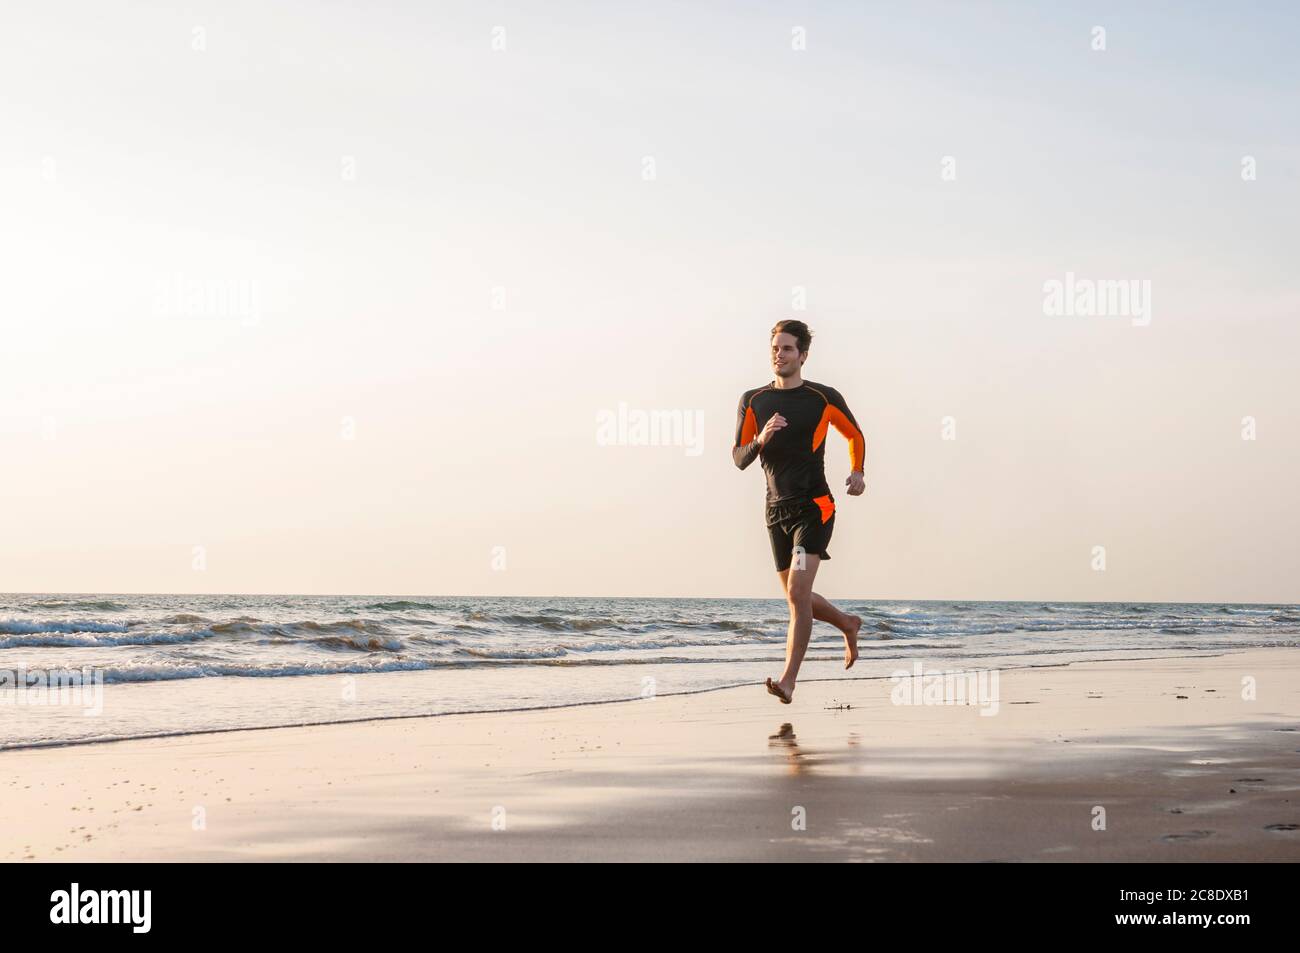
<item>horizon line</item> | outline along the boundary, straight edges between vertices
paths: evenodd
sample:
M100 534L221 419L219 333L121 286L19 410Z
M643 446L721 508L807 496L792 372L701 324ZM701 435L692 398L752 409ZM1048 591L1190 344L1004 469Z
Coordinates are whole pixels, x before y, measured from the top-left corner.
M276 592L135 592L50 591L46 592L0 592L0 596L167 596L240 597L263 596L306 598L487 599L579 599L602 600L663 599L730 601L737 600L755 600L780 601L780 597L736 596L654 596L478 594L464 595L397 593L298 593ZM865 598L836 596L839 601L876 602L1055 604L1090 605L1219 605L1242 606L1300 606L1292 602L1268 602L1125 600L932 598L909 598L883 597Z

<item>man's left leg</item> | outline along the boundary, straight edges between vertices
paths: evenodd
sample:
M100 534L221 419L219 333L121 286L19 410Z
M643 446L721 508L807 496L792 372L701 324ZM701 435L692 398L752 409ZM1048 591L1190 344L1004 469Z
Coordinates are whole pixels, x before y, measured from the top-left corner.
M817 620L826 622L833 625L842 632L845 642L845 669L850 668L858 657L857 641L862 621L860 616L843 612L815 591L811 595L813 617ZM788 592L790 569L778 571L783 591Z

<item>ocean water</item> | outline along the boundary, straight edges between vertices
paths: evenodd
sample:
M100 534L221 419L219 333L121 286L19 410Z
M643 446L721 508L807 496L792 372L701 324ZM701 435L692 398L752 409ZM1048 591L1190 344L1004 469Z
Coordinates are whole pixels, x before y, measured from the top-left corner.
M775 599L698 599L331 596L67 595L0 595L0 748L69 744L210 731L635 700L751 684L782 670L787 619L785 602ZM1257 646L1300 646L1300 606L1284 605L864 601L834 600L841 610L862 616L861 661L845 673L842 635L829 624L817 622L800 679L880 678L919 659L928 666L972 668L1052 664L1080 659L1213 653ZM74 703L40 695L41 679L72 671L102 683L95 703L88 690Z

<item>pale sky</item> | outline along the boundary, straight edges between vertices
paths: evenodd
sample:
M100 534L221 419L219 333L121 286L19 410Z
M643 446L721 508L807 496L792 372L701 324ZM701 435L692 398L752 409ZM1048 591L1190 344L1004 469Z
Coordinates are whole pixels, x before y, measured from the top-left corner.
M867 494L847 497L848 444L831 432L826 471L840 511L816 589L830 598L1300 601L1299 327L1300 69L1294 51L1300 16L1284 4L1029 4L191 3L173 6L80 2L7 6L0 15L0 321L4 322L0 381L0 591L733 596L780 597L762 515L762 470L736 471L730 456L738 395L769 380L768 329L783 316L805 319L816 334L804 377L838 388L867 436ZM1151 282L1150 318L1044 314L1044 284L1075 278ZM621 406L700 420L699 446L618 444L598 438L598 416Z

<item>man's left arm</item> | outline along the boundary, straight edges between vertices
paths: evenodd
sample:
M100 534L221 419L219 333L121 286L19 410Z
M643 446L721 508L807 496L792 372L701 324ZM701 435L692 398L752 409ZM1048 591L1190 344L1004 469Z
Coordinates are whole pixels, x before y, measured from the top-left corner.
M832 388L827 395L829 403L828 412L829 421L850 443L851 475L846 482L849 488L848 492L852 495L859 495L864 488L865 437L850 409L841 394Z

